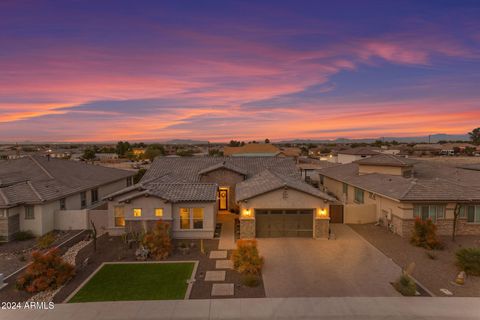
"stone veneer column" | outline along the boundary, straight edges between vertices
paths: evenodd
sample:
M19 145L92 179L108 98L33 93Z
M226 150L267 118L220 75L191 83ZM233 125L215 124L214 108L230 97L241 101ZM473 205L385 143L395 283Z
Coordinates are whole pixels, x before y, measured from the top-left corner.
M251 239L255 238L255 219L253 218L240 218L240 239Z
M328 217L315 217L314 224L314 238L317 239L329 239L329 224L330 218Z

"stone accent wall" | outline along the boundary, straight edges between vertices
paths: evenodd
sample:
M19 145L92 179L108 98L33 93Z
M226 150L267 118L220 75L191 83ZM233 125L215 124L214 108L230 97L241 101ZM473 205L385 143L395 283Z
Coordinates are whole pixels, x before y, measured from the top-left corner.
M392 218L392 222L394 226L394 232L405 238L409 238L413 232L414 224L415 219L402 219L398 217L393 215ZM465 218L459 218L457 221L457 235L480 235L480 224L468 223ZM453 219L439 219L436 223L438 235L444 235L451 236L453 229Z
M313 235L315 239L328 239L329 237L329 218L315 218L314 223L314 235Z
M13 240L14 237L16 233L20 231L20 217L17 213L17 215L10 216L7 218L0 218L0 242Z
M145 232L145 228L147 232L152 230L158 220L126 220L125 223L125 232L137 232L141 233ZM166 222L170 222L170 233L172 233L172 226L171 221L164 221Z
M235 200L235 188L236 184L244 180L244 176L235 172L229 170L223 169L218 169L205 174L201 176L200 181L203 182L217 183L221 187L229 187L229 209L238 209Z
M240 238L243 239L252 239L256 237L255 219L247 219L243 218L245 219L240 219Z

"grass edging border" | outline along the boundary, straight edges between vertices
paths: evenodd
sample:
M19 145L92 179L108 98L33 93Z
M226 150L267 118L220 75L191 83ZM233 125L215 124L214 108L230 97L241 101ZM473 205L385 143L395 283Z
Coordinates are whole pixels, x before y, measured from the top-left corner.
M195 282L195 277L197 272L199 261L197 260L186 260L182 261L126 261L108 262L104 262L77 287L62 303L67 303L97 274L102 267L106 265L125 264L162 264L185 263L194 263L194 267L190 279L188 280L188 284L184 299L184 300L188 300L190 296L194 282Z

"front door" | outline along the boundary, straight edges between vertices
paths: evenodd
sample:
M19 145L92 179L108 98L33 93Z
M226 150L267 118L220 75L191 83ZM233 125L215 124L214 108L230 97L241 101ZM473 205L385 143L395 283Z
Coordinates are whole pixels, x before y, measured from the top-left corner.
M220 189L219 192L219 210L228 210L228 189Z

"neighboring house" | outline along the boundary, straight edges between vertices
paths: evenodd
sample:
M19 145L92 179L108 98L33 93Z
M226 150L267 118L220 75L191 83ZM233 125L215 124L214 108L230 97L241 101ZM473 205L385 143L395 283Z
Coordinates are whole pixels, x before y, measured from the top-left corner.
M437 155L441 152L443 148L441 144L436 143L433 143L429 144L417 144L413 146L412 154L417 156L428 155L428 156Z
M102 197L113 192L124 188L132 182L132 177L135 173L127 171L86 164L72 161L50 158L44 156L36 155L14 160L0 161L0 236L3 241L11 240L18 231L32 231L35 235L39 236L55 229L82 229L88 227L88 209L101 204Z
M114 153L96 153L95 155L96 159L97 159L102 162L109 162L118 160L118 154Z
M335 199L302 181L293 159L273 157L185 157L179 158L157 157L148 171L138 184L107 196L109 203L109 226L112 233L148 230L158 219L171 222L173 238L213 238L217 219L217 213L229 211L239 213L241 238L289 236L300 236L320 238L328 238L328 205Z
M142 156L145 154L146 150L146 148L133 148L132 150L132 154L137 157Z
M235 156L244 157L250 156L259 157L266 157L285 156L281 153L279 148L271 144L259 143L249 143L239 147L231 147L225 146L223 150L224 156L228 156L237 157Z
M366 158L380 154L379 150L374 149L365 147L356 147L358 148L353 148L345 150L342 150L338 151L336 163L345 164L353 162L361 159Z
M325 191L334 195L344 203L342 220L346 223L359 223L380 222L399 235L407 237L411 234L415 218L432 219L437 226L439 234L451 234L453 230L453 217L455 208L459 208L461 213L457 226L457 234L473 234L480 235L480 171L468 170L428 161L414 160L390 155L378 155L373 157L357 161L353 163L336 166L319 170L320 179Z
M287 157L292 157L296 159L300 157L302 152L303 151L299 148L295 147L283 147L285 148L281 148L280 153Z
M299 158L298 160L297 167L300 171L302 180L311 183L318 185L319 179L318 175L317 170L327 167L335 166L336 164L328 161L311 158Z

